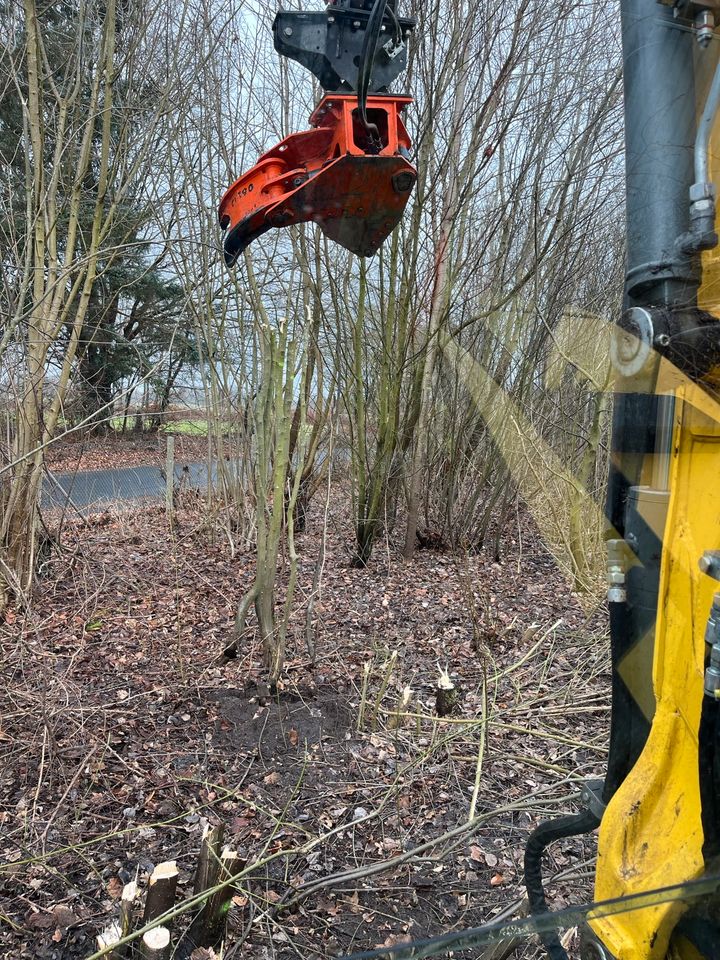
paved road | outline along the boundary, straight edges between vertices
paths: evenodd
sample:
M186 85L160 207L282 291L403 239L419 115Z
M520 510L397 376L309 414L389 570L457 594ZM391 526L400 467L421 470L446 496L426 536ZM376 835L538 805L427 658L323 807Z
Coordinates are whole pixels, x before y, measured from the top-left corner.
M46 508L63 507L71 502L78 507L97 506L117 501L164 498L165 494L165 479L158 466L139 466L130 468L108 469L64 474L60 473L44 478L41 504ZM175 466L176 483L190 488L207 489L208 471L206 462ZM217 472L213 466L212 475L214 481Z

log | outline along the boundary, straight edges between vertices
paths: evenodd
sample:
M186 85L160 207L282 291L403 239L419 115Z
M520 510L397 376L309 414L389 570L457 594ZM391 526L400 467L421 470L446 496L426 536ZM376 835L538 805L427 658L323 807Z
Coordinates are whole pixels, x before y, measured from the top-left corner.
M141 955L145 960L170 960L171 955L170 938L170 932L168 928L164 926L158 926L144 933L142 940Z

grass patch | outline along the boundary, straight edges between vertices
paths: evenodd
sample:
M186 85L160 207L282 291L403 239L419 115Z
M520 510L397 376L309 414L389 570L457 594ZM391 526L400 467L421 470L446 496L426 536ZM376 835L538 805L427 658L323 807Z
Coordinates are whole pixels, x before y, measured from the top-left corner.
M208 436L209 424L207 420L199 419L197 420L187 420L171 421L162 425L161 431L167 434L175 434L189 436ZM227 432L228 424L219 424L219 429L223 434Z

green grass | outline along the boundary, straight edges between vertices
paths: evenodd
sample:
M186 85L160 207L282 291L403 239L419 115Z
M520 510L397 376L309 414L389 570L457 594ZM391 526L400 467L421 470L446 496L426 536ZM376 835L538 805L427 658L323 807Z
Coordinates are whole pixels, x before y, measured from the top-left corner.
M206 419L169 420L161 424L159 431L163 433L176 435L206 437L212 423ZM120 436L123 425L123 415L111 417L107 422L111 430ZM219 421L214 424L214 429L218 431L223 435L227 435L231 432L232 424L228 421ZM128 416L126 427L128 436L133 432L136 421L135 413ZM154 421L152 415L145 415L144 420L144 429L149 432ZM61 431L69 426L61 417L58 424Z
M162 432L188 436L208 436L209 425L208 420L187 420L171 421L164 424L161 428ZM218 425L223 433L227 432L228 424Z

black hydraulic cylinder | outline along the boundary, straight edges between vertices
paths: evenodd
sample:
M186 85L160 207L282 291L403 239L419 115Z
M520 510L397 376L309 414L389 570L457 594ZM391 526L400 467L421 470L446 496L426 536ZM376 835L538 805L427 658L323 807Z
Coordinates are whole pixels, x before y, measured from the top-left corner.
M652 0L621 0L621 11L625 100L626 177L627 205L627 292L630 305L675 305L694 303L698 282L697 260L681 252L678 241L689 229L689 188L694 179L693 152L696 110L693 58L694 35L674 20L672 8Z

